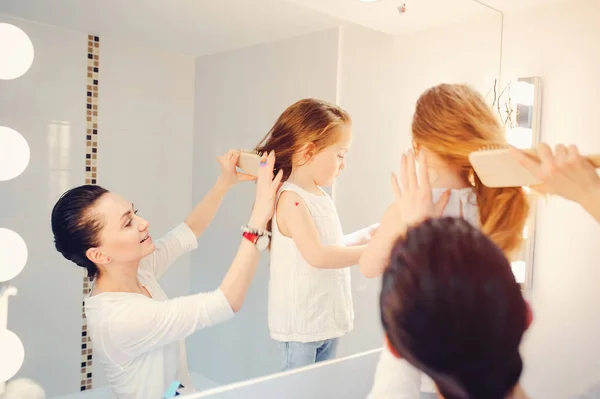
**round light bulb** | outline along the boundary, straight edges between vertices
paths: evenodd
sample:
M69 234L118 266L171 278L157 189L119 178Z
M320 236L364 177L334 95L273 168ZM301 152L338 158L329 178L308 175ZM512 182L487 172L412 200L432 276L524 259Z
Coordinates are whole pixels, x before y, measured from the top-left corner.
M0 79L7 80L15 79L23 75L28 71L32 64L34 59L34 48L32 42L24 31L13 25L6 23L0 23Z
M24 348L22 343L16 334L9 330L2 330L0 333L0 352L2 355L2 360L0 363L0 381L7 381L13 377L18 372L22 365L24 360Z
M25 138L18 132L6 126L0 126L0 181L10 180L20 175L25 170L29 163L30 159L30 148Z
M27 261L28 255L27 247L20 235L13 231L5 228L0 228L0 282L2 282L10 280L17 276L23 269Z

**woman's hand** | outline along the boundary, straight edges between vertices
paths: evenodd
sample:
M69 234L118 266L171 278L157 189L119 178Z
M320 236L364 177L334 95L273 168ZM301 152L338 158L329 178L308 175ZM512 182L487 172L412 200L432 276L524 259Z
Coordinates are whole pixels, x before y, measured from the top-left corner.
M584 157L580 155L576 146L571 145L567 148L563 145L556 145L555 156L547 144L539 144L538 149L539 162L516 148L511 148L513 154L522 166L528 170L543 183L531 188L542 193L554 194L578 203L600 223L600 179L594 166Z
M281 184L281 180L284 172L280 170L275 178L273 178L273 173L275 162L275 154L273 150L268 156L264 155L261 161L257 179L256 196L255 202L249 224L252 227L261 229L265 228L268 222L272 217L274 212L277 193Z
M400 184L394 173L392 176L392 186L395 197L394 205L391 205L397 209L386 212L389 216L395 216L401 218L394 223L398 224L398 230L403 232L409 227L418 224L427 219L441 216L448 202L450 195L450 190L446 191L440 198L437 203L433 204L432 190L430 184L429 173L424 151L420 151L419 156L419 180L417 177L415 162L415 158L411 152L402 155L400 173Z
M594 166L584 157L580 155L576 146L571 145L567 148L563 145L557 145L554 156L551 149L547 144L540 144L537 149L540 162L537 161L518 149L512 148L513 153L521 165L527 169L537 178L542 181L542 185L533 187L537 191L561 196L565 198L583 204L590 197L600 192L600 179Z
M402 154L399 184L396 176L392 174L392 185L395 196L395 200L384 213L380 226L371 233L372 239L362 256L359 263L361 272L365 277L373 278L381 275L389 263L390 254L394 245L400 237L404 236L408 227L419 223L428 218L441 216L443 211L449 200L450 190L443 194L437 203L433 204L432 193L429 181L429 173L424 152L421 150L419 159L420 163L419 173L420 181L417 180L417 176L414 156L410 154Z
M221 174L219 177L219 182L223 184L227 188L229 188L241 181L251 181L256 180L256 177L248 174L237 172L236 166L240 155L239 151L233 150L230 149L228 152L218 157L217 158L221 168Z

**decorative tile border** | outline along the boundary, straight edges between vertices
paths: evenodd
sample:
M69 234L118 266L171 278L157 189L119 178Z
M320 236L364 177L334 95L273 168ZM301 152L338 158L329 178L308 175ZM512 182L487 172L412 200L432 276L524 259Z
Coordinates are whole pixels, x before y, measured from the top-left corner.
M96 184L97 180L97 153L98 147L97 143L98 125L98 86L99 64L99 48L100 40L98 36L88 35L87 64L87 84L86 117L87 124L86 129L86 149L85 184ZM81 354L81 368L80 391L83 391L92 389L92 361L93 351L90 338L87 333L87 320L85 314L85 300L82 304ZM86 275L83 279L83 295L86 296L92 288L91 282Z

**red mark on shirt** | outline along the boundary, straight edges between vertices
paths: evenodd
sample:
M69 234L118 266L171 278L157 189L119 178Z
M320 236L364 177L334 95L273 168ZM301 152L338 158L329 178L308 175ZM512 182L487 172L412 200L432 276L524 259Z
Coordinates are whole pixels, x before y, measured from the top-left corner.
M299 204L299 202L295 202L295 205L298 206Z

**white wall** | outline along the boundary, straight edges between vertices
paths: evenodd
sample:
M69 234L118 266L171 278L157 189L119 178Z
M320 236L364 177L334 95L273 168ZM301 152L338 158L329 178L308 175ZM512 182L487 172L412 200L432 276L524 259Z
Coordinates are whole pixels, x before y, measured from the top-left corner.
M25 31L33 42L35 53L34 63L29 71L18 79L0 82L0 124L16 129L27 139L31 152L31 160L25 172L13 180L0 182L0 226L12 229L22 236L28 247L28 261L24 270L10 283L19 289L18 296L10 299L8 327L19 336L25 346L25 361L17 376L32 378L45 387L50 394L79 390L80 378L82 272L64 259L54 248L50 226L50 212L55 202L63 191L70 187L84 182L85 148L85 83L87 35L14 19L0 14L0 22L12 23Z
M599 312L600 296L596 284L600 279L598 239L600 235L600 227L577 206L560 199L553 199L546 205L540 204L536 234L533 289L532 295L534 314L534 321L523 348L526 364L524 382L532 397L553 399L565 398L600 380L600 321ZM575 143L586 153L600 152L600 121L597 116L600 105L600 46L597 41L600 36L600 3L595 0L577 0L534 10L521 14L507 15L505 21L503 68L503 79L505 83L517 77L538 76L542 78L543 90L541 140L551 144L564 143Z
M66 189L85 183L87 34L0 16L0 22L11 22L23 29L30 37L35 47L35 62L27 74L13 81L0 81L0 123L20 131L31 146L31 162L25 172L14 180L0 183L0 226L11 228L23 236L29 248L27 268L12 282L19 290L19 295L11 300L9 326L23 341L26 353L25 363L17 376L33 378L45 388L48 397L72 393L80 390L82 270L66 260L54 249L50 224L50 211L58 198ZM150 49L143 45L101 37L100 46L98 132L98 184L129 198L150 221L153 235L159 236L181 221L191 209L193 117L195 59L189 57ZM170 297L189 293L189 256L176 263L161 282ZM93 363L94 388L106 384L99 363Z
M315 97L334 102L336 98L337 73L338 31L334 29L275 43L199 58L196 64L196 98L195 103L193 201L198 202L216 180L219 170L215 158L229 148L252 148L260 141L287 106L302 98ZM268 254L265 254L241 312L232 320L219 326L201 331L188 339L188 359L191 369L219 383L229 383L278 371L281 363L277 346L269 336L267 321ZM227 196L216 219L199 242L199 249L193 253L191 275L192 293L216 288L227 271L241 240L240 226L248 221L254 197L254 184L246 184L234 188Z
M116 192L133 202L141 215L149 220L151 233L156 239L182 221L192 208L192 153L194 106L194 89L195 61L193 57L154 49L145 43L132 43L102 36L100 50L99 112L99 183ZM186 256L175 263L161 280L161 286L170 297L189 293L189 267L190 257Z

